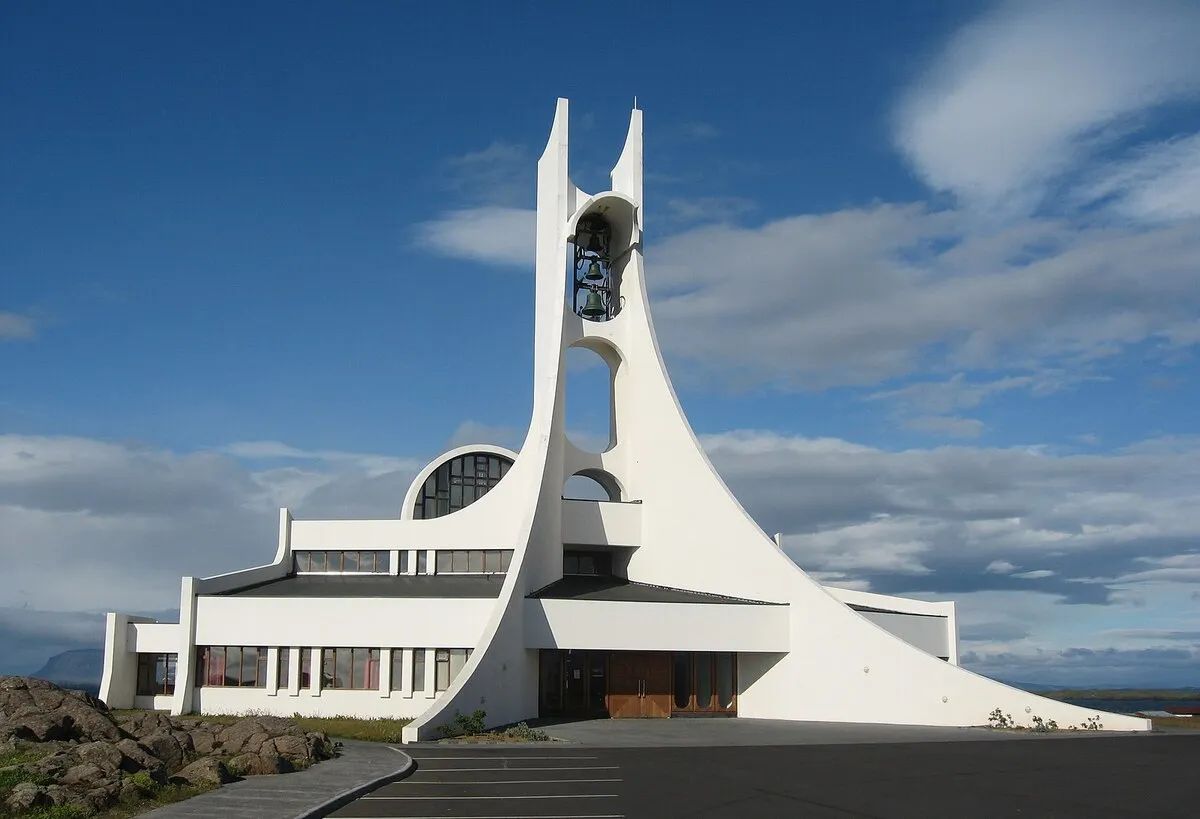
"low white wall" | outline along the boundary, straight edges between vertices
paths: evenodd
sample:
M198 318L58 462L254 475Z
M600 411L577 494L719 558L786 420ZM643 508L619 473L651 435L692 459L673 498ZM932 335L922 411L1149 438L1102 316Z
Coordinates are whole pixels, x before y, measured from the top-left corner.
M685 604L543 599L528 599L524 601L526 647L531 648L678 651L784 651L789 645L789 606L714 604Z
M565 544L637 546L641 541L641 524L642 504L579 500L562 500L562 539Z
M170 711L174 701L173 695L135 695L133 699L132 707L136 709L145 710Z
M179 653L181 644L180 627L178 623L138 622L131 622L127 627L128 633L127 642L128 650L137 653Z
M395 598L263 598L235 596L197 598L196 645L368 647L418 646L439 647L471 647L476 646L484 625L497 602L493 599Z
M421 692L405 697L399 691L391 692L330 689L315 693L308 689L302 689L294 695L282 690L273 694L262 688L200 687L195 690L194 700L201 714L267 714L277 716L290 716L295 715L319 717L349 716L363 718L415 718L436 701L436 697L428 697Z
M106 614L104 662L99 696L110 708L125 709L134 707L137 669L137 655L131 643L133 630L131 623L154 623L153 618L110 612Z

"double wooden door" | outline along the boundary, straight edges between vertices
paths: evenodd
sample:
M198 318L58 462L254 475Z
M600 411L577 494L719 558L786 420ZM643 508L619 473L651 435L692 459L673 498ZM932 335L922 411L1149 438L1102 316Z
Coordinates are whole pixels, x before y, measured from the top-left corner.
M672 672L671 655L664 653L613 652L610 657L608 687L608 708L611 718L665 718L670 716L672 708Z

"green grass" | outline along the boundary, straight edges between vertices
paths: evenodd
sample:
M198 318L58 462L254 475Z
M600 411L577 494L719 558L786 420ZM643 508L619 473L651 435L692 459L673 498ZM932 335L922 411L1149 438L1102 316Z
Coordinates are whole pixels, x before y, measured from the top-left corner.
M306 731L326 733L331 737L367 741L390 743L400 743L402 728L412 721L410 718L358 718L350 716L322 717L307 717L294 715L290 718ZM249 717L263 716L252 712L238 715L185 715L172 718L188 722L198 722L202 721L224 725L232 724ZM119 721L121 715L143 713L139 711L114 711Z

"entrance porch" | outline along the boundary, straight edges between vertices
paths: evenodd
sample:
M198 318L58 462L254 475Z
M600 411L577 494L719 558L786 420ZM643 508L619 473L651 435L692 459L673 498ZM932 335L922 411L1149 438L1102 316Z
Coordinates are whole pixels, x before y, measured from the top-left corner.
M539 660L539 718L663 718L683 716L737 716L737 671L736 654L731 652L649 652L555 649L542 649Z

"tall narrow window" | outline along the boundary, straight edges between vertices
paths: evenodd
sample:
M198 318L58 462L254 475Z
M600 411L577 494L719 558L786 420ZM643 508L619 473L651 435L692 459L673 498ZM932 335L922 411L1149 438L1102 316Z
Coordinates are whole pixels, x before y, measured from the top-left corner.
M414 692L423 692L427 689L425 688L426 670L426 649L422 648L414 649L413 660L413 671L412 688Z
M312 687L311 671L312 669L312 648L305 647L301 649L300 656L300 683L299 687L303 689L308 689Z
M403 689L403 658L404 650L400 648L393 648L391 651L391 668L390 687L392 691L398 691Z
M286 689L289 687L290 675L290 648L280 648L278 651L277 686L278 689Z
M449 651L444 649L439 649L435 651L435 691L440 692L447 690L450 685L450 658Z
M718 705L721 709L728 710L734 706L735 698L735 654L726 652L716 654L716 686Z

